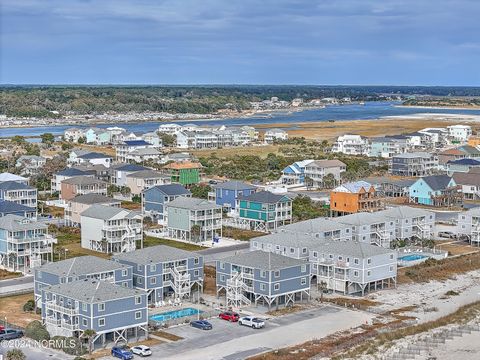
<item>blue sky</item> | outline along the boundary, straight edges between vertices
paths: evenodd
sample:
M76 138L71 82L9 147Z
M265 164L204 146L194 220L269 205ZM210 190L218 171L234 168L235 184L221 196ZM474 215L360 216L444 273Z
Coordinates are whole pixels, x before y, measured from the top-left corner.
M480 85L480 0L266 0L155 0L0 0L0 83L73 84L374 84L410 85Z

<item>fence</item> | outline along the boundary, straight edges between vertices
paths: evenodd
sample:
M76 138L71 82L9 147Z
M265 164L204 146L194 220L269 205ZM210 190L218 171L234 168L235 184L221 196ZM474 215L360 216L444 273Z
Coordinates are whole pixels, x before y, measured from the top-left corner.
M149 320L149 326L153 327L166 328L179 325L186 324L199 319L208 319L218 317L220 311L216 310L209 310L205 311L201 311L200 313L188 316L184 316L176 318L172 318L162 321L153 320Z

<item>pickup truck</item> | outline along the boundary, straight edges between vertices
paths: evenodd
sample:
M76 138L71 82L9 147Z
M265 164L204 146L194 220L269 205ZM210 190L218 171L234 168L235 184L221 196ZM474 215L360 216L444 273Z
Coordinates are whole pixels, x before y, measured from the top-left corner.
M248 326L254 329L259 329L264 327L265 326L265 322L262 320L258 318L251 316L247 316L245 317L241 317L238 322L239 322L240 325Z

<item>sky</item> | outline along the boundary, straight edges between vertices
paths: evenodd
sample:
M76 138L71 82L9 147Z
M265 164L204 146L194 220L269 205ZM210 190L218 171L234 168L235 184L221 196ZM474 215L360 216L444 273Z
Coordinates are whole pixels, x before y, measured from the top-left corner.
M0 83L5 84L278 84L439 85L480 86L480 0L474 0L168 0L0 0Z

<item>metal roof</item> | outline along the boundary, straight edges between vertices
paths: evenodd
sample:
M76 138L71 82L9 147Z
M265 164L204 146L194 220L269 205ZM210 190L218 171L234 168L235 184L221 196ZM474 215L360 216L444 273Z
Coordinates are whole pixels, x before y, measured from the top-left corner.
M152 144L143 140L126 140L128 141L124 141L123 144L129 146L143 146L148 145L146 146L151 146Z
M21 212L19 211L26 212L36 212L36 208L28 207L24 205L16 203L16 202L4 200L0 200L0 213L4 213Z
M128 288L123 286L113 284L109 282L89 279L85 279L68 283L45 287L44 289L53 293L84 302L90 303L94 303L108 301L125 298L146 294L146 292L142 290Z
M19 181L23 182L27 181L27 178L23 177L13 174L6 172L4 172L0 174L0 182L13 181Z
M352 182L343 184L337 187L332 190L334 192L339 192L358 193L363 188L367 193L373 185L365 181L355 181L357 182Z
M45 264L37 268L40 271L62 276L79 276L100 273L122 269L130 267L111 260L103 259L96 256L87 255L89 256L79 256L73 258Z
M223 258L217 261L231 264L266 270L279 270L291 267L307 264L305 260L296 259L273 253L258 250L245 253L238 254L234 256Z
M199 254L165 245L157 245L125 253L118 254L113 256L112 259L118 261L125 261L137 264L155 264L186 259L196 257L202 257Z

